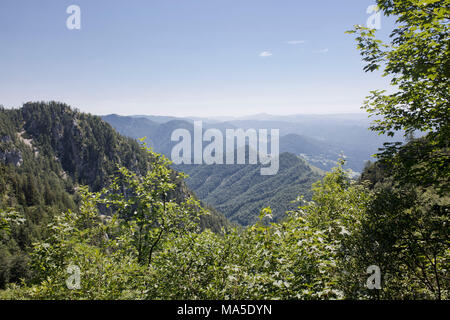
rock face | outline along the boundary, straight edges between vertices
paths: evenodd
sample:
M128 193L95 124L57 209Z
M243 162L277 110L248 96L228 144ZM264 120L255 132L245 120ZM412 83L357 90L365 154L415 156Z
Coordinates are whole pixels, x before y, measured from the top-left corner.
M19 150L14 149L9 151L7 150L0 150L0 161L1 161L6 164L12 164L17 167L21 166L23 162L22 152Z
M136 172L143 172L150 159L143 153L138 144L117 134L108 124L102 121L99 117L78 112L63 104L57 103L30 103L24 105L20 112L23 118L23 129L26 136L32 139L35 145L40 146L39 151L56 159L61 165L63 170L78 183L91 186L96 191L103 187L118 166L124 166Z
M17 167L21 166L23 162L23 158L22 153L14 144L13 140L9 134L2 134L0 138L0 162L1 162L7 165L12 164Z
M12 142L12 140L10 136L9 135L5 135L1 137L0 141L4 143L8 143Z

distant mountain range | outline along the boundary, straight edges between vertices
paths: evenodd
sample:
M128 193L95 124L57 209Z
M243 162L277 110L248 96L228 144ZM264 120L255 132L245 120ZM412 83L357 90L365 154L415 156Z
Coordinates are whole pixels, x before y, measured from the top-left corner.
M170 141L170 134L177 128L192 129L193 120L202 120L205 129L215 128L224 132L226 128L233 129L239 128L246 129L280 129L280 152L287 152L302 156L311 164L324 170L330 170L343 153L346 157L347 167L356 172L361 172L366 162L373 159L372 155L378 152L378 148L382 147L384 142L391 141L403 141L402 137L393 138L379 135L368 129L370 121L365 114L308 115L278 116L273 116L265 114L260 114L251 119L247 117L224 121L220 121L216 119L188 117L182 118L158 116L130 116L108 115L101 117L123 134L135 138L147 137L147 141L158 152L170 156L170 151L175 144Z
M147 142L156 152L164 154L170 158L171 151L176 142L169 140L173 131L182 128L193 132L193 121L202 120L204 129L215 128L223 132L227 129L280 129L280 171L274 176L262 177L259 173L260 165L180 165L173 168L191 175L186 183L205 203L218 209L233 221L243 224L252 224L260 209L270 203L274 206L274 216L278 219L284 216L285 211L294 207L287 204L301 194L308 200L312 183L320 179L321 170L331 170L342 151L347 157L347 166L355 171L361 171L364 164L388 138L378 136L367 129L369 121L362 115L310 115L276 116L261 114L253 117L233 118L213 118L157 116L130 116L108 115L100 117L120 133L131 138L147 137ZM46 190L40 191L44 197L52 185L63 185L59 189L67 191L69 204L73 185L86 184L96 191L104 185L118 163L139 171L145 161L137 157L142 157L136 143L118 135L98 117L79 113L60 103L31 103L18 110L2 110L3 119L0 154L0 160L7 164L13 164L17 171L24 172L26 181L21 189L39 188L38 184L33 182L33 177L26 174L23 168L39 167L46 172L50 167L53 173L43 173L43 182L48 175L53 177ZM36 154L49 159L45 165L28 155L30 150ZM24 200L34 204L32 199ZM20 167L25 161L25 167Z
M339 115L318 115L274 116L260 114L253 119L247 118L220 120L216 119L188 117L184 118L157 116L130 116L108 115L101 117L122 134L134 138L146 138L147 143L157 152L165 155L170 158L172 148L178 143L170 141L172 132L177 129L187 129L193 136L193 121L203 120L204 130L211 128L219 129L224 135L226 129L280 129L280 171L274 176L263 177L259 173L260 165L174 165L174 169L187 173L190 177L186 182L199 198L220 211L230 220L242 224L250 224L254 222L259 210L271 203L276 220L284 217L285 211L294 208L295 204L287 205L301 194L308 200L312 183L320 179L323 170L329 170L336 165L338 158L346 155L347 167L356 172L361 172L365 164L384 142L390 139L379 136L368 129L369 121L365 116L359 114Z

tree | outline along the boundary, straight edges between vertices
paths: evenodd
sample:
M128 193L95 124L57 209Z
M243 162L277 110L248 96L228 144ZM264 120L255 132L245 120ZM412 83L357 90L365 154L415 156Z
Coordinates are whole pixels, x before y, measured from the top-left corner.
M32 264L35 275L30 287L17 288L13 285L10 286L17 297L45 299L138 299L148 297L147 288L153 272L152 259L168 240L173 240L199 231L198 222L200 215L204 213L196 200L191 197L176 201L170 193L175 190L174 173L168 166L170 163L165 157L146 150L154 160L150 165L148 172L141 176L123 167L118 167L118 173L111 185L98 192L89 192L87 187L81 187L77 190L81 198L80 210L73 211L69 210L56 216L53 222L48 225L50 236L34 244L32 255ZM74 266L81 272L80 288L68 288L66 281L70 275L67 269Z
M447 269L450 264L449 233L448 226L450 222L449 209L449 197L439 197L431 187L424 191L417 187L408 189L396 187L391 178L387 178L376 186L374 199L367 208L367 214L362 227L361 238L372 242L365 250L367 256L373 256L384 271L383 296L389 299L448 299L450 291L450 280Z
M432 298L439 299L448 297L450 282L446 275L449 259L448 209L450 204L447 194L450 186L450 118L449 97L450 53L449 49L450 35L450 0L377 0L378 7L387 16L396 16L396 25L390 36L390 43L385 43L375 38L376 30L357 26L351 33L358 33L356 40L363 59L367 64L364 69L368 73L382 68L384 76L389 76L394 93L378 90L372 91L362 107L376 118L370 129L393 136L397 130L404 130L408 143L386 143L378 155L379 161L365 168L360 181L369 181L374 195L361 226L360 240L367 245L361 256L374 257L385 271L384 288L381 292L384 298ZM412 137L415 131L425 132L424 136L417 138Z
M143 265L150 266L153 254L165 237L170 234L180 234L192 231L199 231L198 224L201 215L205 213L196 199L190 196L178 202L173 193L176 187L176 181L183 177L182 173L175 176L169 166L171 162L161 154L152 153L151 149L147 149L153 159L146 174L142 176L132 172L124 167L120 167L117 175L110 186L102 191L103 203L115 212L133 232L134 244L138 253L138 261ZM147 148L144 143L143 149Z
M10 208L6 210L0 209L0 231L4 230L2 231L10 232L12 224L13 225L19 225L25 222L25 219L13 209L11 208Z
M367 209L373 200L373 193L367 187L365 183L357 183L349 178L349 172L343 169L345 161L341 159L336 167L320 181L316 182L313 187L313 200L299 207L299 211L312 230L319 230L323 235L323 242L334 249L335 267L331 270L335 275L336 288L341 292L341 297L356 299L377 297L377 292L368 289L365 285L367 278L366 269L371 265L377 265L377 257L370 254L368 248L372 245L372 241L364 237L363 227L367 218Z
M372 128L383 133L403 129L409 132L416 130L448 130L450 111L448 107L449 89L450 52L448 47L450 39L450 1L446 0L377 0L378 7L387 16L397 16L397 25L391 34L391 42L386 44L375 38L375 30L357 26L352 33L356 32L360 35L356 38L363 60L368 63L363 70L368 71L384 69L383 76L392 76L390 83L398 89L396 93L388 94L384 91L373 91L371 95L366 102L364 108L372 114L383 116L382 119L375 120L376 125Z
M391 78L390 82L395 92L390 94L383 90L373 90L362 107L372 115L379 118L373 121L372 130L392 136L399 130L404 130L408 137L416 130L427 132L425 149L418 153L406 152L402 154L400 144L386 144L379 157L392 163L394 168L400 167L397 177L401 180L412 180L415 184L424 182L425 186L433 185L441 189L443 193L448 192L450 171L449 167L450 159L449 139L450 135L449 81L450 71L450 0L377 0L378 7L387 16L395 16L397 24L390 36L390 43L385 43L375 38L376 30L357 26L351 33L357 33L357 46L366 64L364 70L368 72L383 69L383 75ZM429 179L430 172L432 176L447 177L444 182L440 179Z

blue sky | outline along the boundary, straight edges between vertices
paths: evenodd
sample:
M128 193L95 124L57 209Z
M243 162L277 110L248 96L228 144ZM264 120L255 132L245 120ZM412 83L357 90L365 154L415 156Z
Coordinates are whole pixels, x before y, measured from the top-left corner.
M23 102L41 100L58 100L93 114L150 114L184 116L235 116L259 113L279 114L360 112L361 103L370 90L386 88L389 82L378 74L366 74L362 71L363 65L352 36L343 33L357 23L365 25L369 14L365 11L374 0L327 0L319 1L287 0L171 0L148 1L88 0L66 1L43 0L39 1L1 0L0 5L0 103L7 107L19 107ZM73 3L81 8L81 30L69 30L66 26L66 8ZM380 36L385 37L392 28L392 20L382 16Z

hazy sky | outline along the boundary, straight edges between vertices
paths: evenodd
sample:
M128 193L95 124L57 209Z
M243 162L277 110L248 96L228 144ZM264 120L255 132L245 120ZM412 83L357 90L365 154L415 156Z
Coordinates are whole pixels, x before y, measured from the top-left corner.
M245 115L264 112L274 114L359 112L362 101L370 90L387 87L387 81L378 74L366 74L361 70L363 66L352 35L343 33L357 23L365 25L369 15L365 9L375 1L365 0L160 0L156 1L142 0L79 0L75 1L53 0L0 0L0 103L7 107L19 107L23 102L41 100L56 100L95 114L137 114L217 116L224 115ZM81 30L70 30L66 27L67 7L74 4L81 8ZM392 28L392 22L382 16L380 35L386 36Z

